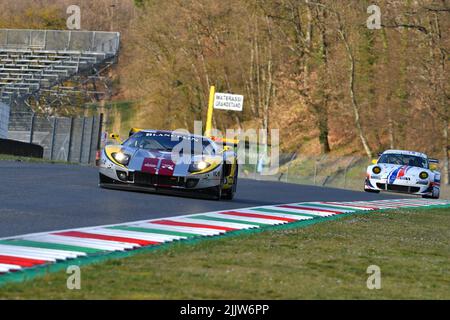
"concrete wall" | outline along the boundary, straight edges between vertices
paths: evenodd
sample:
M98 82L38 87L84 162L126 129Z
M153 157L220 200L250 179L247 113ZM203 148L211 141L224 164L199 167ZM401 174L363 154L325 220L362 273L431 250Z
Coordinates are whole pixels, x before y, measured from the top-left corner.
M99 142L100 120L99 116L84 118L65 118L61 117L55 118L48 118L36 115L33 119L31 114L17 114L13 112L10 118L11 123L9 127L8 138L14 140L41 145L44 149L44 158L46 159L84 163L94 163L96 159L97 146Z
M0 102L0 138L4 138L4 139L8 138L8 131L9 117L10 109L9 105L3 104L5 103Z

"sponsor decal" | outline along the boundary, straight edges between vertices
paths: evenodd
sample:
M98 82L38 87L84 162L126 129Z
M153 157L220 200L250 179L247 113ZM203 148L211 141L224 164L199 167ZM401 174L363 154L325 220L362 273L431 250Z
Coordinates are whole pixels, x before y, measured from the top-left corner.
M160 175L171 176L173 176L174 171L175 167L175 163L171 160L163 159L162 158L160 166L157 173Z
M154 158L145 158L143 162L142 168L141 171L143 172L152 174L156 174L159 160Z
M197 142L201 140L200 139L196 137L187 135L172 133L152 132L146 133L147 138L148 137L168 137L172 139L174 141L181 139L185 140L189 140Z

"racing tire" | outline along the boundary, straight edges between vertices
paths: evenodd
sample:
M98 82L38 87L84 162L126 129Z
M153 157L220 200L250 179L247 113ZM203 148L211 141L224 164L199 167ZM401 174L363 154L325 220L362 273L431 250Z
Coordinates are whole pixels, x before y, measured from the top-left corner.
M215 200L221 200L223 193L223 184L224 174L223 169L221 173L220 183L219 185L212 188L212 199Z
M221 200L222 196L222 182L220 185L212 188L212 199L217 201Z
M235 173L233 177L233 186L229 189L223 190L223 193L222 198L226 200L232 200L234 197L237 189L238 175L238 168L236 164L236 169Z
M439 199L440 195L440 190L438 190L435 188L433 188L432 195L422 195L422 198L433 199Z

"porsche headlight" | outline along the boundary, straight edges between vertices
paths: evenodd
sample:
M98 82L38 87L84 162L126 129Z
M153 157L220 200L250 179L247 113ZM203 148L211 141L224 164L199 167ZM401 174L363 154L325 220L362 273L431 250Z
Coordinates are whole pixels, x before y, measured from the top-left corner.
M380 174L381 170L381 168L377 166L376 166L372 168L372 172L375 174Z
M204 170L210 166L211 166L211 164L205 161L199 161L191 164L189 168L189 172L198 172Z
M424 171L420 173L419 176L421 179L427 179L429 175L428 174L428 173Z
M127 165L129 163L130 157L130 156L122 152L116 152L118 153L113 153L111 154L114 159L114 160L123 165Z

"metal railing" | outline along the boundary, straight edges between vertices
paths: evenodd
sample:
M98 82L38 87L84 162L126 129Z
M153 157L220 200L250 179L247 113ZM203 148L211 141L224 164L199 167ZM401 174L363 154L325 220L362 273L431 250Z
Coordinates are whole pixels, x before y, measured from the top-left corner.
M20 29L0 29L0 47L7 49L28 49L58 51L70 51L93 52L109 54L115 54L118 52L120 43L120 33L116 32L90 31L44 30Z
M339 188L359 191L363 190L367 166L371 165L371 160L366 157L358 156L330 156L332 155L314 157L312 156L294 156L291 154L280 154L280 164L278 168L269 169L269 166L264 164L243 164L240 168L240 177L244 178L268 181L278 181L290 183L321 186ZM450 199L450 186L441 183L441 198ZM440 167L444 168L445 162L440 161ZM288 159L283 161L282 159Z

